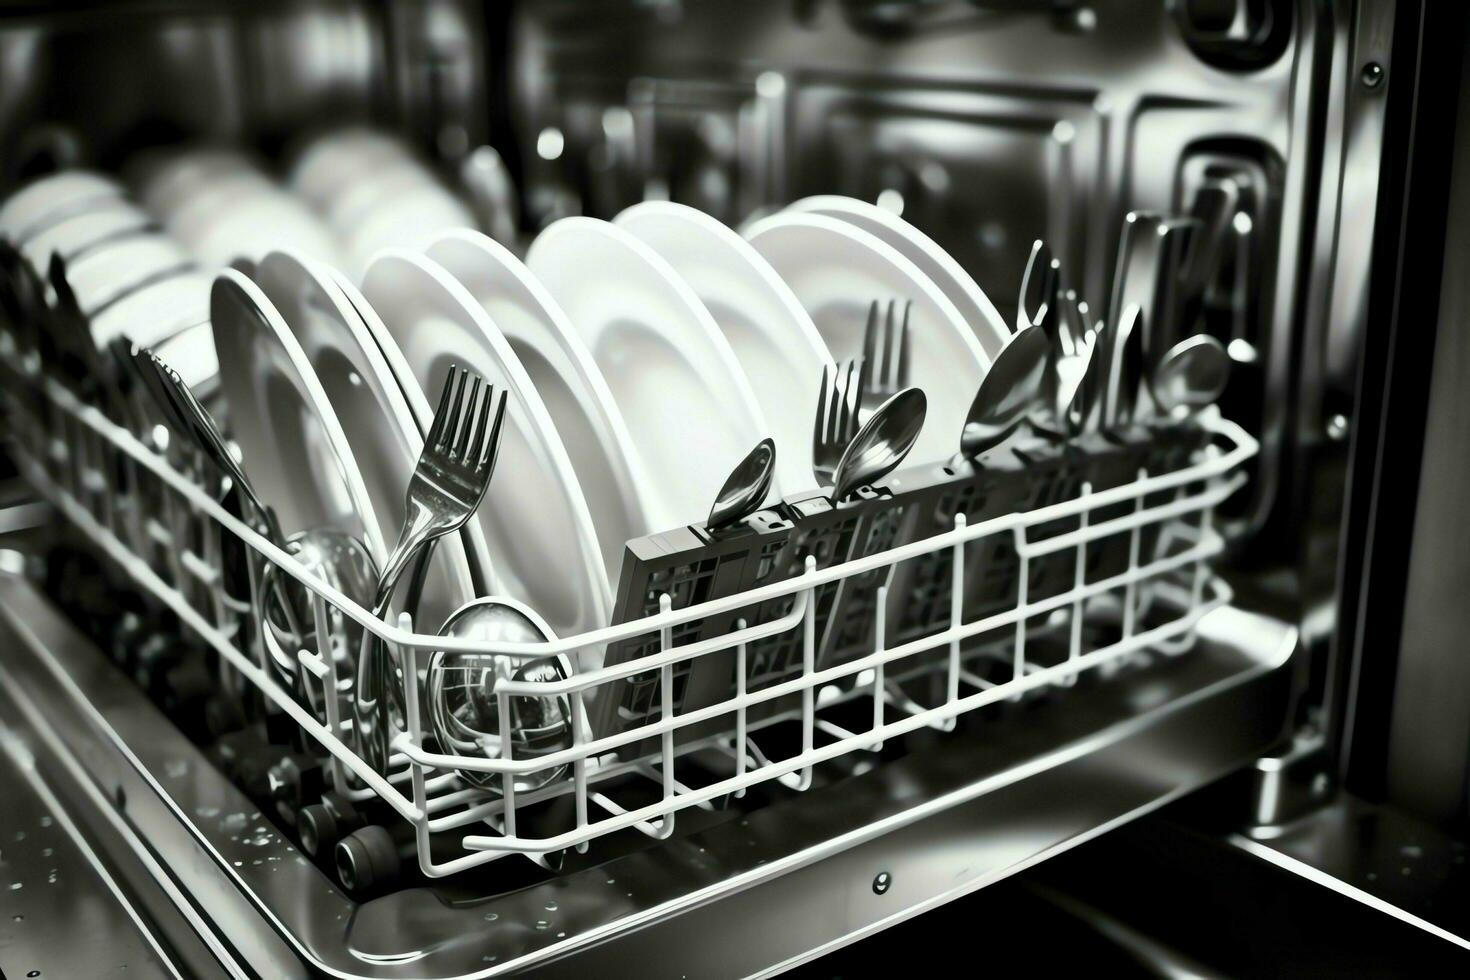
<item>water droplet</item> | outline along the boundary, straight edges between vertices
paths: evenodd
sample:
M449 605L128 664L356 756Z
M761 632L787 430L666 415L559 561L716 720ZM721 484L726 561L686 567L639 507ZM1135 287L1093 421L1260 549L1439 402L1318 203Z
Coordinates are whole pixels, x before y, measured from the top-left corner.
M40 970L30 970L26 975L27 977L32 978L38 977L42 974Z
M50 847L46 847L41 851L43 856L49 857L54 855L54 848Z
M1405 858L1415 859L1421 857L1423 852L1421 847L1412 844L1401 847L1401 853Z
M565 938L567 932L563 931L557 934L558 939L559 938Z
M492 912L485 914L484 919L487 921L495 921L499 918L498 913Z
M545 909L550 912L553 912L557 910L558 906L556 902L552 901L545 904Z
M15 891L22 889L24 886L22 882L12 882L10 885L10 890Z
M17 841L21 841L25 840L26 835L24 831L16 832L15 839Z
M17 914L12 916L13 921L19 922L24 920L24 915Z
M537 920L535 927L538 931L542 931L546 930L549 926L548 922L544 920Z
M54 818L48 815L40 817L39 823L41 827L50 827L54 825Z
M606 884L611 885L615 884L615 879L613 878L608 878Z
M241 867L243 865L243 861L237 860L233 862L233 866L237 867Z

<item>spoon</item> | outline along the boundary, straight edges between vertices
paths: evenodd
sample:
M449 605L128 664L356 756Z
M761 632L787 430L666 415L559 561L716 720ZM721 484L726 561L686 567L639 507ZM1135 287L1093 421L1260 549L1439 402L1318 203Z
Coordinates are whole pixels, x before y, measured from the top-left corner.
M1198 334L1178 342L1163 356L1150 378L1150 391L1155 404L1164 416L1175 419L1184 419L1217 400L1224 391L1229 378L1230 358L1220 340L1206 334Z
M311 608L310 593L271 562L265 562L259 585L258 608L262 609L262 619L276 643L267 647L277 672L293 691L304 695L308 705L322 721L327 718L319 681L307 672L295 655L296 649L318 647L314 624L306 628L291 621L300 618L299 610ZM360 606L371 606L378 577L377 565L361 540L336 529L323 527L295 532L283 545L307 570ZM334 604L325 604L333 648L316 652L332 659L338 666L338 694L344 694L351 689L355 652L360 646L363 628L343 614Z
M502 741L497 685L506 680L549 682L565 679L571 674L564 657L548 657L529 660L505 656L438 651L429 660L426 679L427 710L430 728L444 753L467 758L502 758L506 753ZM486 597L470 601L450 615L438 633L442 636L489 642L539 643L556 638L551 628L530 609L508 598ZM508 699L513 757L521 761L568 748L573 744L572 716L566 696L517 695ZM566 765L520 774L515 779L516 793L532 792L566 775ZM500 774L464 769L457 772L470 785L499 794L504 783Z
M718 493L706 523L707 530L716 530L736 523L759 510L766 498L774 479L776 451L772 438L766 438L759 443L733 470Z
M970 408L960 438L960 451L965 458L972 459L1000 444L1022 424L1042 394L1043 380L1047 372L1050 344L1044 332L1039 327L1027 326L1013 334L996 357L982 381Z
M844 451L835 469L832 501L835 505L856 490L881 478L900 465L916 441L923 426L927 408L926 396L919 388L908 388L894 395L875 411Z
M1139 392L1145 370L1143 343L1144 332L1143 313L1137 305L1129 304L1113 331L1112 347L1105 387L1105 405L1103 411L1103 426L1109 430L1130 425L1135 417Z

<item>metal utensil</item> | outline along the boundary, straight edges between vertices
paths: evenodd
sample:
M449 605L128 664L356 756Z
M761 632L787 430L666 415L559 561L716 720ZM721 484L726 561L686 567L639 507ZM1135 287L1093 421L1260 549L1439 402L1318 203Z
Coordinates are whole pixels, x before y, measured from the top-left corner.
M849 359L831 367L824 367L814 425L813 444L814 474L820 485L832 485L839 461L859 430L858 416L861 366L860 359Z
M444 753L461 757L499 759L508 753L503 741L497 688L505 681L553 682L566 679L572 672L563 656L525 660L502 656L437 651L429 659L425 683L429 726ZM465 604L447 619L438 633L442 636L486 642L536 643L555 639L554 632L531 611L505 598L485 597ZM507 699L514 758L524 760L569 748L573 745L573 721L566 695L547 696L517 695ZM517 775L514 788L518 794L537 790L565 776L566 765ZM469 785L497 793L504 787L501 775L463 768L457 773Z
M832 503L839 503L860 487L871 484L889 473L900 464L912 448L922 428L927 409L927 401L922 391L916 388L909 388L895 395L877 409L847 446L835 470Z
M1224 391L1229 379L1230 361L1228 354L1219 340L1210 335L1198 334L1176 343L1158 363L1149 377L1150 391L1155 405L1163 416L1174 419L1187 418L1200 409L1216 401Z
M862 408L872 410L908 386L910 353L909 319L912 306L911 301L904 301L901 320L897 314L897 300L889 300L882 317L878 316L880 303L875 299L870 305L864 335L864 344L860 375L860 389Z
M770 490L775 474L776 449L773 439L765 438L733 469L718 494L705 525L710 530L715 530L732 525L760 509Z
M1129 426L1135 417L1140 390L1144 380L1145 364L1143 345L1144 329L1143 314L1137 305L1129 305L1112 331L1112 338L1105 385L1105 402L1102 414L1102 426L1108 430Z
M1023 275L1018 303L1016 331L1038 324L1045 313L1053 291L1051 280L1054 274L1054 260L1050 247L1043 241L1038 239L1033 242Z
M1037 326L1027 326L1012 335L996 357L982 381L970 408L960 438L960 452L966 458L972 459L1001 443L1023 423L1042 395L1044 378L1048 369L1049 339Z
M1066 374L1061 378L1059 415L1067 436L1075 438L1094 428L1100 392L1104 382L1104 361L1100 351L1106 324L1084 338L1079 353L1066 361Z
M380 573L372 614L379 618L387 613L398 581L423 550L439 537L460 530L477 508L488 487L496 459L504 419L505 392L497 392L479 377L457 367L451 367L435 416L406 493L406 517L396 543ZM386 772L390 754L388 698L403 696L381 646L370 633L364 638L357 668L352 711L360 749L367 763L379 772Z
M286 547L287 541L274 512L258 495L211 414L198 401L177 372L149 349L139 353L140 362L151 368L163 401L172 406L177 429L183 434L189 434L205 459L209 460L230 483L231 488L245 499L253 510L255 523L263 527L266 538L279 547ZM301 642L305 639L305 615L280 581L271 592L293 635ZM296 673L294 663L290 673Z

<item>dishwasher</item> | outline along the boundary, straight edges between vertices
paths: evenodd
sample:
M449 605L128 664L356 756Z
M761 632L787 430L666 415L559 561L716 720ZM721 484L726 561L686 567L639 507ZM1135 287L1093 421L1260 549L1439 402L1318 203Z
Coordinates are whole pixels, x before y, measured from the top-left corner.
M6 976L732 977L1115 970L1125 976L1446 975L1470 949L1470 661L1464 648L1467 537L1454 490L1464 470L1468 347L1452 323L1470 299L1454 258L1467 246L1470 11L1426 0L217 0L6 5L0 9L0 972ZM412 475L407 528L444 520L437 549L395 548L388 515L362 516L360 539L283 533ZM771 431L730 474L674 505L680 468L715 457L739 406L702 413L687 404L749 405ZM341 364L328 327L298 325L344 309L366 358ZM370 393L403 420L401 446L349 405ZM715 275L712 255L754 255L765 279ZM719 354L739 400L690 381ZM790 315L810 341L802 354L762 340ZM535 483L565 454L586 495ZM628 418L572 433L590 398ZM525 312L560 306L576 344ZM336 496L338 444L365 440ZM549 451L525 418L549 415L562 436ZM610 486L643 502L642 524L620 511ZM298 412L330 400L332 424L299 423ZM729 336L707 352L678 321ZM476 285L472 261L515 271ZM485 595L579 597L564 607ZM950 448L928 456L927 436L944 423ZM63 248L65 228L89 230L86 247Z

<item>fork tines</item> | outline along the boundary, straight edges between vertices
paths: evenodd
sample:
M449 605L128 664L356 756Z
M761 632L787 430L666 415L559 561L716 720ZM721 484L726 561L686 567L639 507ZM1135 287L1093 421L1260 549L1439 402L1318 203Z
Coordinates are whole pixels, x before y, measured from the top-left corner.
M456 365L451 367L441 392L440 402L426 441L426 446L449 460L478 474L493 466L503 422L505 406L505 391L498 392L479 376Z
M908 386L911 343L909 324L912 302L903 300L901 319L899 315L899 300L890 298L880 319L880 302L876 299L870 303L864 335L861 393L865 402L882 401Z
M840 362L834 367L824 368L814 426L813 445L814 470L819 480L830 482L843 452L855 436L859 427L859 412L864 371L862 358L855 358Z

